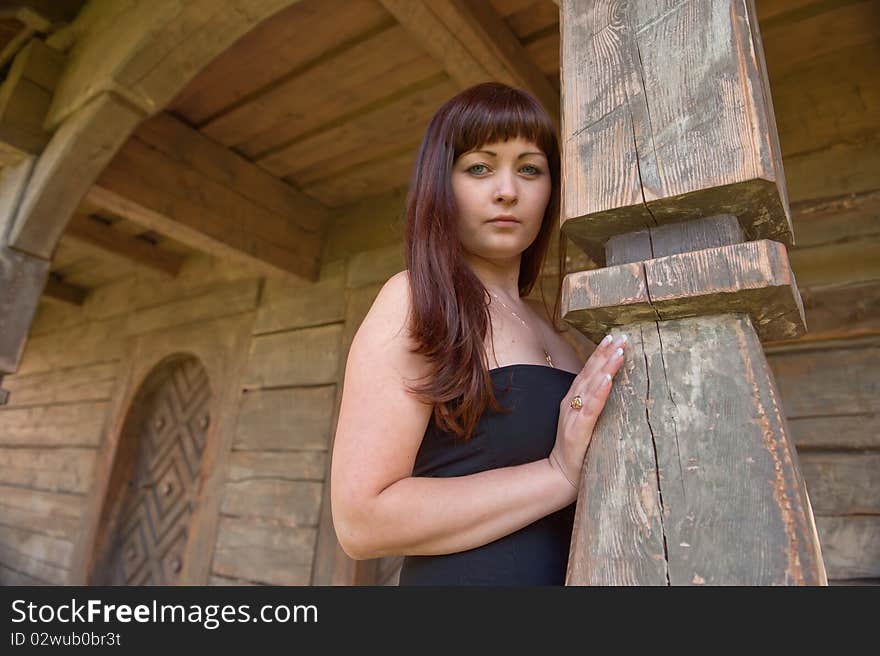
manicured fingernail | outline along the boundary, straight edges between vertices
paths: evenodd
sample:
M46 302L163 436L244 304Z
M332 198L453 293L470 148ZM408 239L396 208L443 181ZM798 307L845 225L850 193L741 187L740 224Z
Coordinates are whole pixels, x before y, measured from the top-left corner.
M604 337L601 342L599 346L605 346L611 342L613 337L609 334Z
M611 378L610 374L605 373L602 382L602 387L606 387L610 386L611 382Z
M617 348L614 354L615 359L616 358L622 358L623 356L623 349L621 348Z
M628 340L628 336L626 334L622 334L619 339L621 344L626 344Z

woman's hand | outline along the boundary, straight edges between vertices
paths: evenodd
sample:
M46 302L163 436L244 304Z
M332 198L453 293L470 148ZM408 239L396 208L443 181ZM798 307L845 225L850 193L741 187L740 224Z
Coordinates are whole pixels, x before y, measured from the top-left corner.
M582 465L591 440L595 425L609 395L613 377L623 363L627 338L624 334L613 340L609 334L599 344L573 382L568 392L561 402L556 441L549 457L550 464L577 490L580 483ZM570 405L578 396L581 406L578 410Z

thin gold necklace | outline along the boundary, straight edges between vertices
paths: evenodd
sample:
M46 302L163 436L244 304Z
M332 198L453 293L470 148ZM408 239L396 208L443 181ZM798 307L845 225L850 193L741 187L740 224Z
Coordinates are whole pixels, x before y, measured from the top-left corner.
M550 367L554 367L551 357L544 344L543 340L521 317L496 294L490 290L487 289L491 295L515 317L530 331L538 337L546 360Z

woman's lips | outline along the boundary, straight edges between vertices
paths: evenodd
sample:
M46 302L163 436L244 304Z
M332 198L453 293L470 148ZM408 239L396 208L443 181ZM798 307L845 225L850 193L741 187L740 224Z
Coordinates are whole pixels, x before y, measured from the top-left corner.
M517 225L519 222L513 219L495 219L488 222L491 224L504 227L511 227Z

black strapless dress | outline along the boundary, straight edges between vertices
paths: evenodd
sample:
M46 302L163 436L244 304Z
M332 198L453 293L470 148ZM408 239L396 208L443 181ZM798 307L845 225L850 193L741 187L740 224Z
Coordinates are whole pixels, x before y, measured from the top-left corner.
M555 442L560 403L576 377L574 373L542 365L514 364L490 370L496 396L503 407L511 409L507 414L488 411L481 417L470 440L465 441L451 433L439 430L433 420L429 423L415 461L413 476L448 477L462 476L496 468L523 464L547 457ZM486 585L501 586L524 585L563 585L573 524L575 503L509 535L477 548L451 554L424 556L405 556L400 573L399 585Z

